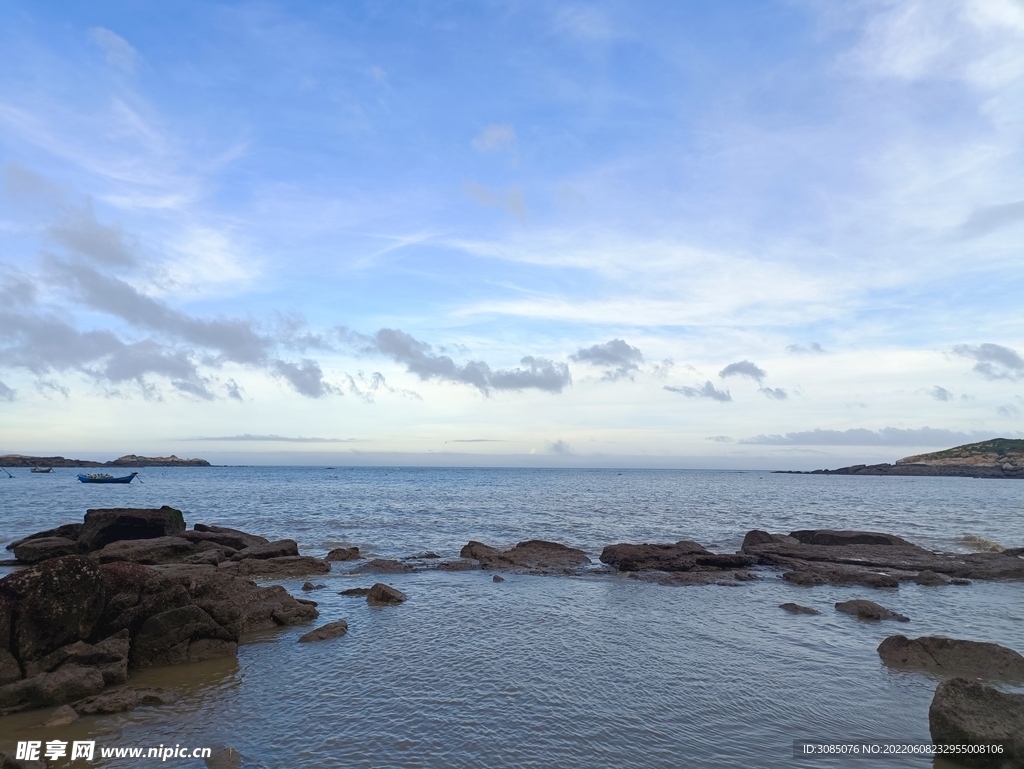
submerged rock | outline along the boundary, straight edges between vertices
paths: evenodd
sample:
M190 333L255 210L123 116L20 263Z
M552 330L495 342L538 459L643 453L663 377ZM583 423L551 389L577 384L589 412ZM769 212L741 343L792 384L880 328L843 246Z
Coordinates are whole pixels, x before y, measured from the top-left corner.
M351 588L349 589L343 590L338 594L349 597L365 597L370 592L370 588Z
M838 602L834 605L837 611L853 615L865 620L879 621L891 619L907 623L910 619L904 615L894 612L874 602L862 599L855 599L843 602Z
M69 705L63 705L54 711L43 725L45 727L57 727L64 726L78 720L80 717L77 711Z
M790 602L778 605L781 608L792 613L810 615L819 615L822 613L815 609Z
M344 562L361 559L361 555L358 547L341 547L332 549L327 555L325 559L330 562Z
M503 582L504 578L501 576L497 574L496 574L492 576L492 581L497 583L498 582Z
M438 562L435 568L442 571L463 571L481 569L480 563L473 559L461 558Z
M303 635L298 639L300 643L306 643L330 639L346 634L348 627L346 620L339 620L334 622L328 623Z
M460 558L477 560L483 569L502 571L515 571L541 574L564 573L574 573L582 566L590 564L590 560L583 551L557 543L540 540L530 540L519 543L505 552L476 541L469 542L460 552Z
M1016 744L1015 756L1008 763L1002 755L979 755L972 760L970 765L991 767L1024 766L1024 754L1021 747L1024 743L1024 695L1003 693L992 687L961 677L956 677L941 682L937 687L929 709L929 725L932 742L944 745L978 745L1013 740Z
M373 559L357 567L352 571L355 573L371 573L392 574L409 573L414 571L414 568L408 564L392 559Z
M324 584L317 584L315 585L311 582L308 581L303 584L302 589L304 591L312 591L325 588L327 586Z
M371 605L394 605L403 602L407 600L407 596L397 589L383 583L376 583L368 591L366 597L367 602Z
M299 555L296 540L286 539L277 541L253 545L240 550L231 555L231 559L237 561L248 559L272 559Z
M97 715L131 711L140 705L155 705L172 703L178 699L175 695L158 688L147 688L124 687L104 692L74 703L71 707L80 715Z
M918 584L924 586L944 586L948 584L948 580L944 577L931 570L923 570L915 577L914 581Z
M310 556L285 556L262 559L263 558L252 558L224 565L229 571L233 568L238 576L247 577L256 576L282 579L292 577L298 577L328 573L330 569L330 564L323 560Z
M992 643L948 638L937 636L927 636L911 639L901 635L894 635L883 640L877 650L883 662L888 665L915 667L928 670L994 678L1009 678L1024 680L1024 656L1011 649Z

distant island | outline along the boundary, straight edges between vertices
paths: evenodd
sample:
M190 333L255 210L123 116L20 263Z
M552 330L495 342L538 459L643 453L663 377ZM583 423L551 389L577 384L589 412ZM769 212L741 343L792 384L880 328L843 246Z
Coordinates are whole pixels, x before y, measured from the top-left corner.
M109 462L100 462L88 460L70 459L60 456L45 457L10 454L0 456L0 467L9 467L13 468L32 467L137 467L208 467L212 465L206 460L198 458L186 459L179 458L173 454L167 457L148 457L132 454L125 455Z
M932 453L910 456L897 460L895 464L857 465L831 470L816 470L805 473L797 471L775 471L784 473L807 474L864 475L939 476L956 476L982 478L1015 478L1024 479L1024 440L998 438L992 440L964 445Z

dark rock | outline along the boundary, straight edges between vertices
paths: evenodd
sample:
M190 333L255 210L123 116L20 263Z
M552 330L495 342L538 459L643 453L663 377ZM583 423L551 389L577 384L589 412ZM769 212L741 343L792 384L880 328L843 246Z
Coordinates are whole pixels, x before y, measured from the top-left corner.
M325 588L327 586L323 584L317 584L315 585L311 582L308 581L303 584L302 589L304 591L311 591Z
M28 539L14 548L14 555L19 562L28 564L37 563L52 558L78 553L78 545L74 540L64 537L44 537L40 538Z
M504 578L497 574L496 574L492 576L492 581L497 582L503 582Z
M22 670L16 658L6 649L0 648L0 686L20 680L23 676Z
M782 578L792 584L803 586L831 585L842 586L860 585L873 588L897 588L900 580L890 575L877 573L869 570L838 565L808 565L804 568L797 570L784 572Z
M207 612L195 605L189 605L158 614L147 619L133 639L130 661L133 667L178 664L235 655L237 651L237 637L216 622Z
M471 559L462 558L449 560L439 562L435 567L437 570L446 571L463 571L480 569L481 565L478 561Z
M734 555L710 553L698 543L684 540L673 544L620 544L605 546L599 559L620 571L634 571L647 570L670 571L717 570L743 568L756 563L757 559L752 556L738 554Z
M41 707L66 703L97 693L103 689L105 684L102 674L97 669L71 664L67 664L53 672L43 673L0 687L0 713L8 713L32 707Z
M295 556L299 555L297 544L294 540L287 539L250 546L236 552L231 556L232 560L239 561L247 559L268 559Z
M17 759L15 754L4 752L0 752L0 769L48 769L47 763L42 760L31 760Z
M907 541L895 535L881 533L857 531L813 530L800 530L791 532L789 536L806 545L835 546L866 545L889 546L903 546L916 547Z
M877 649L883 662L888 665L911 667L990 678L1008 678L1024 680L1024 656L1011 649L993 643L954 639L937 636L928 636L910 639L902 635L895 635L884 639Z
M0 614L8 612L10 627L10 650L22 663L40 658L60 647L89 637L101 615L105 594L99 566L86 557L73 555L48 560L5 577L0 582L0 597L7 606Z
M482 568L501 571L513 571L544 574L561 573L574 573L580 566L591 564L590 560L583 551L557 543L540 540L530 540L519 543L509 550L501 551L479 542L471 541L460 550L460 557L474 559L480 562Z
M814 530L793 531L790 536L772 534L757 530L747 533L741 552L756 557L761 564L795 572L811 572L811 576L797 578L803 584L869 584L873 581L883 587L884 583L914 580L920 572L930 571L955 578L988 579L1024 579L1024 560L1001 553L982 553L962 554L934 553L894 535L873 532Z
M792 613L811 615L819 615L821 612L815 609L790 602L781 604L780 608Z
M391 574L408 573L414 571L413 567L405 563L392 559L373 559L355 568L352 573L370 573Z
M299 638L299 642L304 643L325 640L338 637L345 634L348 630L348 626L346 620L340 620L323 625L303 635Z
M929 725L932 742L941 745L967 745L990 744L1001 741L1014 740L1016 751L1009 766L1024 766L1024 757L1021 746L1024 742L1024 695L1003 693L994 688L965 678L955 677L941 682L937 687L929 709ZM1005 767L1005 757L986 755L975 757L970 765L990 767Z
M965 579L961 578L953 578L949 580L949 584L960 586L965 586L971 584L970 580Z
M363 597L369 594L371 588L351 588L342 591L338 594L349 597Z
M383 583L375 583L369 590L366 597L367 603L374 605L393 605L406 601L407 597L404 593L390 586Z
M211 755L204 760L207 769L241 769L244 760L242 755L238 751L231 747L222 747L212 751Z
M342 562L354 560L358 560L361 556L358 547L339 547L331 550L326 557L325 560L332 562Z
M61 648L40 659L25 664L25 676L29 678L44 672L51 672L66 664L71 664L96 668L103 676L106 685L120 684L127 680L127 668L130 645L129 631L123 630L93 645L81 640Z
M439 559L440 555L432 551L417 554L409 557L409 560L424 560Z
M64 726L77 721L80 717L76 710L69 705L62 705L54 711L43 725L50 728Z
M944 577L931 570L923 570L915 578L916 583L923 586L944 586L948 584L948 580Z
M109 563L119 561L129 561L149 565L180 562L185 558L196 553L196 546L182 537L165 536L144 539L126 540L113 542L92 553L91 557L96 559L101 563Z
M287 556L267 559L247 559L237 563L237 574L244 577L253 576L280 578L298 577L328 573L330 569L330 564L320 559L310 556Z
M856 599L848 601L835 603L835 607L838 611L856 616L861 619L878 621L892 619L903 622L909 621L908 617L891 611L874 602L861 599Z
M74 541L78 539L84 524L78 523L66 524L58 527L33 534L19 540L13 541L6 546L6 550L13 550L23 544L32 540L43 538L66 538Z
M158 509L135 509L131 508L91 509L86 512L84 525L78 537L79 548L84 552L98 550L113 542L124 540L145 539L178 535L185 531L185 524L182 512L166 505Z
M145 688L123 687L118 689L103 692L74 703L72 707L80 715L92 715L107 714L130 711L141 705L148 706L173 703L177 698L173 694L157 688Z
M230 528L214 526L208 526L196 523L193 530L183 532L179 536L195 543L204 542L209 542L236 550L242 550L246 548L269 543L269 539Z

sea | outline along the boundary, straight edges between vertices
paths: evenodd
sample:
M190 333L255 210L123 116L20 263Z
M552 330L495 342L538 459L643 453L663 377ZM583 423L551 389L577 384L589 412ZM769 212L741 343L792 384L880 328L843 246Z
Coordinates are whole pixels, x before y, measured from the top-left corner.
M1024 652L1024 584L975 582L968 586L925 587L906 583L898 589L789 585L774 570L755 568L761 579L738 586L665 586L603 571L597 558L607 543L694 540L721 552L735 552L748 530L857 529L894 533L931 549L957 551L1024 544L1024 481L959 478L821 476L728 471L378 468L331 467L148 468L130 485L80 484L70 468L39 476L20 469L0 480L0 543L81 518L88 508L174 506L189 523L217 524L298 542L301 553L322 556L334 547L357 545L365 555L401 559L430 551L453 558L470 539L505 548L527 539L552 540L585 550L595 566L578 577L508 575L498 584L487 571L413 573L382 578L409 596L399 607L372 607L339 591L374 583L375 577L347 574L351 564L335 564L330 574L311 578L326 587L303 594L302 579L277 580L296 596L317 600L321 623L344 618L350 628L344 637L308 645L296 642L312 625L255 633L233 658L135 673L132 684L167 688L179 695L175 704L86 718L65 727L42 727L49 710L0 717L0 750L13 750L16 741L95 741L95 761L54 759L47 766L206 766L200 759L102 758L99 749L233 747L248 767L457 769L750 767L954 767L927 757L803 757L795 754L795 743L929 743L928 710L939 677L882 666L875 648L888 634L941 635L1003 644ZM835 601L868 598L910 617L910 623L866 622L834 610ZM778 607L789 600L821 610L818 616L792 615Z

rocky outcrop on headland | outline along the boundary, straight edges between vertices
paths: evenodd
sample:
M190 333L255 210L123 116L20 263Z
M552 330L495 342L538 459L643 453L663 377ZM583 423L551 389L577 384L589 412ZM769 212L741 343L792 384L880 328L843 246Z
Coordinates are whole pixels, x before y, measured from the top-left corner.
M206 459L194 458L183 459L172 455L165 457L147 457L139 455L129 454L107 462L101 462L89 460L71 459L60 456L41 457L12 454L0 456L0 467L19 468L45 467L64 468L125 467L139 468L146 467L208 467L212 465Z
M992 745L999 742L1014 743L1006 747L1013 750L1012 756L1002 753L975 754L967 757L957 757L958 761L970 766L999 768L1024 766L1024 695L1005 693L984 684L957 676L938 684L929 709L929 725L932 742L942 745Z
M181 512L167 508L89 510L84 523L41 533L9 545L20 559L33 564L0 580L0 714L81 700L126 680L129 668L187 663L235 654L242 635L250 631L308 622L318 615L312 602L295 599L280 586L260 587L246 577L253 573L327 572L329 563L298 554L294 540L272 541L236 530L198 525L194 531L185 531ZM71 542L77 552L43 557L30 545L57 538Z
M943 673L1018 680L1024 680L1024 656L1011 649L993 643L956 639L937 636L927 636L911 639L900 634L885 638L877 648L879 656L886 665L921 669Z
M960 446L938 452L911 456L896 460L895 464L884 463L872 465L861 464L830 470L816 470L806 473L787 471L793 474L856 475L941 476L984 478L1024 478L1024 440L998 439Z
M744 537L741 552L756 558L758 563L784 570L783 578L797 585L861 585L878 588L897 587L902 582L923 580L931 584L937 584L925 572L956 579L1024 579L1024 561L1010 552L958 554L932 552L894 535L872 532L820 530L799 530L786 535L753 530Z
M519 543L510 549L503 551L476 541L471 541L460 550L460 558L478 561L482 569L535 574L575 574L581 567L591 564L590 560L583 551L557 543L541 540L527 540Z

